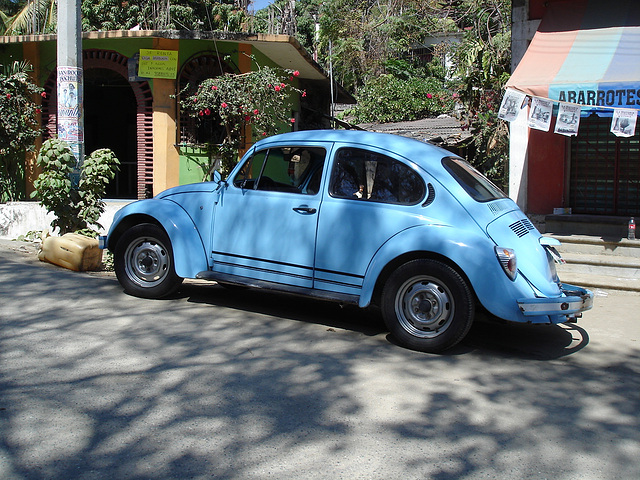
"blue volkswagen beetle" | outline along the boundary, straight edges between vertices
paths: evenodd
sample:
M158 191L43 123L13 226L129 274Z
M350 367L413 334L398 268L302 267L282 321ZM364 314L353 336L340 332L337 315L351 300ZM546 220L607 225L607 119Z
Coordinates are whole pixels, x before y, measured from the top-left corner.
M559 282L554 265L555 250L551 239L543 237L511 199L462 159L436 146L399 136L366 132L321 130L292 132L264 139L251 147L225 181L215 174L215 181L175 187L149 199L130 204L117 212L107 237L100 242L114 253L116 276L128 294L155 299L172 294L185 278L207 279L225 285L238 285L280 291L365 307L379 305L386 325L397 342L409 348L426 352L440 352L460 342L470 329L478 305L499 318L515 322L555 324L570 321L592 307L593 292Z

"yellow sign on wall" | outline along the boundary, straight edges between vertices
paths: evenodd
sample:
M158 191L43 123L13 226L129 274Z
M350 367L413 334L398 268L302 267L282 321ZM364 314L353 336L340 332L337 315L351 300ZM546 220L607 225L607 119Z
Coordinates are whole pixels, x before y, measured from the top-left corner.
M175 79L177 75L178 61L178 51L163 50L141 49L139 62L138 73L139 77L155 78Z

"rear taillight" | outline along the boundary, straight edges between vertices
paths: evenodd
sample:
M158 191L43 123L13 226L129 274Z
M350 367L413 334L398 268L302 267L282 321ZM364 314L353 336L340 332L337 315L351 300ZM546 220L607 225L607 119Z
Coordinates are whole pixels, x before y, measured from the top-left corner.
M496 256L502 267L507 276L513 281L514 281L517 275L517 263L515 251L513 249L502 247L497 246L495 249Z

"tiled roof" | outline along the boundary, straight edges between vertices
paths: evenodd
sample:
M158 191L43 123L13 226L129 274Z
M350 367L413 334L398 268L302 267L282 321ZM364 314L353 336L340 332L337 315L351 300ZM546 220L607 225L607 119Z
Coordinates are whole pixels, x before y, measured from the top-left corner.
M470 137L469 129L463 129L463 125L460 121L453 117L443 115L437 118L429 118L413 121L386 123L374 123L360 124L357 126L365 130L386 133L391 133L437 144L445 146L449 146L458 145Z

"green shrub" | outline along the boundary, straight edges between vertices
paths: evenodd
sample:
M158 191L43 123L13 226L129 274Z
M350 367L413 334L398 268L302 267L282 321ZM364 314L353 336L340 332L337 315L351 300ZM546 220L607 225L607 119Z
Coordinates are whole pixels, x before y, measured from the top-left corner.
M81 168L79 184L75 186L71 179L77 161L66 143L55 138L44 141L36 161L42 172L34 183L34 190L31 197L38 197L42 205L55 216L51 226L59 229L61 234L89 229L93 226L103 228L98 222L105 206L102 200L107 186L114 177L120 163L111 150L107 149L97 150L85 158Z

